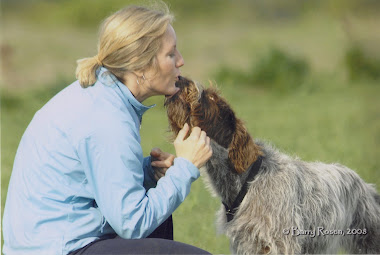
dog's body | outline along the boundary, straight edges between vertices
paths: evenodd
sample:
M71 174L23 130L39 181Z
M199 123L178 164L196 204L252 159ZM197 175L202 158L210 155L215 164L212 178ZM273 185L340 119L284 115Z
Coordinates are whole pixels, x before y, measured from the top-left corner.
M266 143L253 140L240 120L236 118L232 109L213 87L205 90L191 81L182 77L176 85L182 89L176 95L165 102L167 109L171 129L176 135L186 122L192 126L199 126L212 140L213 156L206 165L204 171L206 182L215 195L219 196L224 204L232 205L250 175L248 168L260 157L262 161L258 173L249 184L248 189L232 220L228 222L224 205L218 213L218 226L230 239L232 253L245 254L268 253L337 253L340 247L350 253L380 253L380 197L372 186L364 182L353 170L338 164L310 163L289 157Z
M341 246L349 253L380 253L380 202L375 190L370 186L362 181L355 172L341 165L335 164L309 163L294 159L278 151L268 144L257 142L260 146L264 155L260 171L251 183L248 191L233 220L227 224L224 205L218 213L218 224L222 231L230 238L232 252L237 254L280 253L284 254L293 253L336 254ZM206 181L214 192L221 200L231 204L242 186L248 173L238 174L231 169L228 159L228 150L213 142L214 155L206 165Z

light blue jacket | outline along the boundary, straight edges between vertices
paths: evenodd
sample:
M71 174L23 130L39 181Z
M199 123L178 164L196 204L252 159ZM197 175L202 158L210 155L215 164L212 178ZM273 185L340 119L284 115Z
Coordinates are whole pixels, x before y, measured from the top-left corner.
M127 239L143 238L147 236L173 213L189 193L191 183L199 177L199 171L193 164L183 158L176 158L173 165L157 183L153 179L153 172L149 157L143 158L139 132L142 114L151 107L146 107L136 100L126 86L121 83L103 67L97 71L98 79L94 86L84 89L76 81L55 96L41 109L37 112L22 137L16 156L8 191L3 220L4 254L65 254L82 247L104 235L116 232L120 236Z

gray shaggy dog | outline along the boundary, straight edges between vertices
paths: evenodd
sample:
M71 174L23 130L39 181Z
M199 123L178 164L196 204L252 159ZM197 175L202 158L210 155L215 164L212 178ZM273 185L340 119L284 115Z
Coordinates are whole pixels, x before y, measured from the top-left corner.
M364 182L353 170L339 164L309 163L282 153L270 145L253 139L247 131L242 121L237 118L228 103L220 95L217 89L213 87L205 89L182 76L175 85L181 89L177 94L165 101L170 127L175 137L186 122L192 127L199 126L212 140L213 156L201 170L205 180L214 195L219 196L223 204L217 215L219 228L230 240L231 252L235 254L265 254L336 253L341 249L349 253L380 253L380 197L373 186Z

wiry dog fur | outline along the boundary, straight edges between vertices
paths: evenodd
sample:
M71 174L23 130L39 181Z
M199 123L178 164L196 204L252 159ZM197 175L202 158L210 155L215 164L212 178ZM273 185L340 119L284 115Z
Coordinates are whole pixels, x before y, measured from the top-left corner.
M205 89L182 76L177 85L181 90L174 96L165 101L171 130L176 135L186 122L191 126L199 126L212 140L213 155L203 170L206 181L213 191L224 203L231 204L239 192L248 176L247 168L262 154L262 163L259 172L251 183L247 193L232 221L227 223L224 206L218 211L218 225L229 238L232 253L244 254L273 253L291 254L296 253L337 253L341 247L348 253L380 253L380 198L373 186L365 183L353 170L338 164L310 163L285 155L270 145L252 139L241 120L236 117L232 109L213 87Z

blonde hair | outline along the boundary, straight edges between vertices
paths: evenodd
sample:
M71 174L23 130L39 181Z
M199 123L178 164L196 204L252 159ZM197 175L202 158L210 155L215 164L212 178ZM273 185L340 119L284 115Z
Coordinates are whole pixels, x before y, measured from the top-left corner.
M98 54L93 57L79 59L77 62L76 76L81 86L85 88L92 85L96 82L96 71L100 66L104 66L118 78L122 82L124 82L123 78L126 72L138 71L150 67L157 68L156 63L156 57L161 45L161 38L165 33L169 24L171 24L174 18L170 13L166 4L162 3L159 8L135 6L130 6L118 11L104 20L100 29L98 45Z

